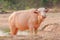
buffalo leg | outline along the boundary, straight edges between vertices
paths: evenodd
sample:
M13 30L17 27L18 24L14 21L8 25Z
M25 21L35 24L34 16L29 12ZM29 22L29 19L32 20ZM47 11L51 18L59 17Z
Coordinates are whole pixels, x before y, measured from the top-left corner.
M37 28L34 28L34 33L37 34Z
M10 29L10 34L12 35L16 35L18 30L15 26L11 26Z
M33 34L33 27L31 26L30 28L29 26L30 36L34 35Z

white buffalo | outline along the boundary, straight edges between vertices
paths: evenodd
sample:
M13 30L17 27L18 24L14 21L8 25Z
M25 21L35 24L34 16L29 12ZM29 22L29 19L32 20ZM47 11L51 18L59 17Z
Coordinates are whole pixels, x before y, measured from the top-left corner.
M27 30L31 30L30 31L32 34L34 31L35 35L37 33L37 29L38 29L40 24L42 23L40 22L44 22L43 21L46 17L46 12L47 14L48 10L47 8L40 8L36 9L35 8L27 10L22 10L14 12L9 16L9 21L8 19L10 27L10 31L11 35L16 35L17 31L19 30L23 31Z

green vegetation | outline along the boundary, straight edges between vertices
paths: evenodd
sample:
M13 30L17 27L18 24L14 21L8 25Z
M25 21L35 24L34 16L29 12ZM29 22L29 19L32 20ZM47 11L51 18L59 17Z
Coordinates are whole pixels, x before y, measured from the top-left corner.
M3 31L5 32L10 32L10 30L8 28Z
M34 8L45 7L49 7L50 8L55 7L59 7L60 5L60 0L0 0L0 10L4 11L7 10L20 10L25 9Z

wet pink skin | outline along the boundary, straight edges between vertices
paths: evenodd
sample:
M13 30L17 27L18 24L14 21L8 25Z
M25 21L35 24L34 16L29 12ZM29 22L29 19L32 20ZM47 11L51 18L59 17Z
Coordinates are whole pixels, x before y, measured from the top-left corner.
M11 35L16 35L19 29L21 31L29 30L31 34L32 33L35 32L36 35L37 31L37 28L38 30L40 23L41 25L41 21L42 23L45 18L40 14L41 13L36 10L38 9L30 9L28 10L22 10L14 12L10 15L9 20L8 19L9 23L10 31Z

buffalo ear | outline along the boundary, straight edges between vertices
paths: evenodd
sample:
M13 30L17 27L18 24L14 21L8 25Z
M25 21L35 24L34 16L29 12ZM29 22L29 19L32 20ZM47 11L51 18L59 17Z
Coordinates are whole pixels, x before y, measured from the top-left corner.
M38 13L38 10L35 10L34 13Z
M49 10L48 8L45 8L45 9L46 14Z

